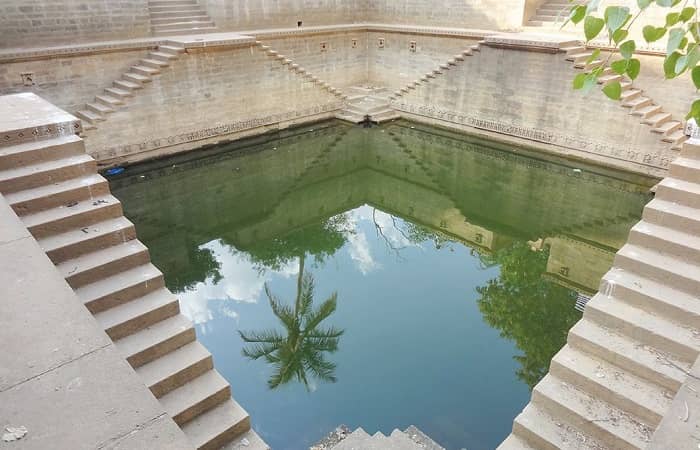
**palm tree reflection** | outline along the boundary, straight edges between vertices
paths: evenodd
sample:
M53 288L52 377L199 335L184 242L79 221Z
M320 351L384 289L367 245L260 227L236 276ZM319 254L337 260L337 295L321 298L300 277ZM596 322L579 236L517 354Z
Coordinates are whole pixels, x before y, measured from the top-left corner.
M239 331L240 336L247 344L242 351L243 355L253 360L262 358L275 368L268 382L269 388L274 389L295 379L303 383L310 390L308 375L325 382L336 382L335 371L337 365L325 359L327 353L337 352L340 337L345 332L332 326L325 328L320 324L335 312L337 304L337 293L334 293L317 308L314 308L314 279L312 274L304 272L304 256L300 256L296 298L293 307L282 303L270 290L266 283L265 289L272 311L282 324L285 331L269 330L247 332Z

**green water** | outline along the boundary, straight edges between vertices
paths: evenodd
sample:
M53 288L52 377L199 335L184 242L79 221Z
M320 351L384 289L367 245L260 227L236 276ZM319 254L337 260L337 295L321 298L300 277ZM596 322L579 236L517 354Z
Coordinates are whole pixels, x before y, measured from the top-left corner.
M179 294L183 312L195 322L200 340L212 351L218 370L231 382L236 400L250 412L254 427L274 449L306 449L340 424L387 433L414 424L448 449L492 449L509 434L512 421L528 401L531 389L548 370L549 360L565 342L567 331L581 316L574 306L578 294L591 296L648 199L645 188L614 175L531 158L462 136L403 122L370 130L332 122L255 141L210 149L150 165L130 168L126 175L112 181L112 188L173 291Z

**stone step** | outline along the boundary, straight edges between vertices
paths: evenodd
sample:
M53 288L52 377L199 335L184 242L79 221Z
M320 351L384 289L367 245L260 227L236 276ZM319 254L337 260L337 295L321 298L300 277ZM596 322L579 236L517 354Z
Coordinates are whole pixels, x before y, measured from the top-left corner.
M104 119L106 118L99 113L89 109L84 109L76 112L76 116L82 120L94 125L98 122L106 120Z
M143 88L143 84L134 82L127 80L117 80L113 82L116 89L130 93L129 96L133 96L133 91Z
M531 448L541 450L575 449L582 450L600 450L604 447L593 441L578 430L558 417L553 417L535 404L530 403L525 408L515 419L513 423L513 433L510 437L514 437L520 441L506 444L508 439L497 450L513 450L520 449L527 450Z
M156 69L166 67L170 64L169 60L155 59L147 58L145 58L140 60L140 62L143 66L155 68Z
M107 180L98 174L90 174L84 176L16 192L5 195L5 198L18 216L22 216L68 204L74 201L82 201L110 194Z
M693 294L700 291L700 267L689 262L680 260L675 257L651 249L628 243L618 252L615 258L615 266L638 274L659 282L671 284L677 289Z
M101 103L88 103L87 105L86 103L86 108L90 111L94 112L101 115L105 115L114 112L114 109Z
M232 441L224 446L221 450L270 450L270 448L252 428L250 430L238 436Z
M248 413L231 398L222 404L198 416L183 426L182 429L196 449L201 450L217 450L250 430L250 419Z
M700 237L695 235L654 224L642 221L638 223L631 229L628 241L629 244L635 245L649 249L666 255L675 256L685 261L699 265L700 263Z
M682 127L682 123L678 121L674 120L669 120L654 128L652 128L652 132L666 135Z
M134 74L142 75L150 80L149 78L162 72L158 68L150 67L143 65L137 65L130 68L132 76Z
M78 297L91 313L95 314L125 303L159 289L165 287L163 275L153 264L147 263L83 286L75 290Z
M70 134L71 135L61 136L47 140L41 140L28 142L4 147L0 147L0 170L6 170L50 160L55 160L77 155L81 155L85 153L83 141L78 135Z
M150 60L151 59L169 62L175 60L179 58L177 54L169 53L158 51L154 51L149 53Z
M109 247L135 239L136 233L133 224L123 217L110 220L45 238L39 240L39 243L52 261L57 264L103 248Z
M648 117L643 119L641 123L649 125L655 128L659 127L664 123L668 122L672 119L672 115L670 113L662 112L657 112L659 113L652 114Z
M649 98L644 96L638 96L629 100L623 101L622 106L626 108L630 108L634 110L648 106L652 105L653 101Z
M168 393L159 399L165 410L174 421L180 426L192 420L201 414L227 401L231 396L231 391L228 382L215 370L210 370L180 387Z
M150 76L139 73L132 72L128 72L124 74L123 73L123 78L127 81L144 84L145 83L151 82L152 80Z
M210 16L203 14L196 15L194 14L186 14L182 16L169 16L158 18L151 18L151 24L156 25L175 23L181 22L194 21L206 21L210 20Z
M662 352L620 333L585 318L580 321L569 331L568 340L568 345L593 355L619 367L623 367L632 374L643 379L647 380L673 392L678 390L687 377L684 371L689 369L690 364L670 354Z
M604 402L591 396L560 380L549 374L533 389L532 402L554 417L560 417L563 422L572 423L578 427L583 434L596 436L602 444L620 450L637 450L641 448L645 448L650 439L653 430L647 425Z
M579 52L571 54L568 54L565 59L568 61L574 62L575 63L584 62L593 56L593 52L589 51L585 51L583 52Z
M676 203L663 200L659 198L655 198L644 208L643 218L645 221L695 235L700 235L700 209L693 208Z
M213 27L214 25L213 20L197 20L193 19L191 20L187 20L176 22L169 23L155 24L151 27L155 31L167 31L171 29L194 28L200 28Z
M585 308L584 317L605 327L610 328L622 333L639 342L659 350L664 353L670 353L685 361L695 360L700 352L700 336L695 335L692 330L683 328L672 322L659 316L628 304L613 297L606 297L599 293L594 296L587 304Z
M630 114L634 115L639 116L643 119L646 119L655 115L662 113L662 107L659 105L655 105L651 104L653 105L649 105L637 109L630 112Z
M129 269L146 264L150 261L148 249L139 241L135 239L119 244L94 251L60 263L57 268L71 286L75 289L108 277L112 276Z
M68 204L25 215L22 220L34 237L38 239L107 220L122 216L122 209L120 201L111 195L107 195Z
M603 398L613 407L633 415L652 427L656 428L668 409L675 394L658 385L633 375L621 367L607 363L581 351L566 345L554 357L551 362L550 373L557 378L574 386L597 398Z
M11 193L34 188L75 178L96 172L96 163L94 159L85 153L83 153L46 161L41 161L23 166L0 170L0 191L4 194Z
M676 203L693 208L700 209L700 184L676 179L669 176L663 179L658 185L656 198L666 201Z
M122 97L115 96L103 94L104 95L98 95L95 97L95 101L100 104L105 106L113 111L120 106L124 104L124 101Z
M620 300L658 315L687 327L700 328L700 303L695 296L678 290L662 282L658 282L629 271L615 268L604 275L603 281L605 285L602 289L605 293L614 296Z
M687 142L683 145L683 157L689 159L700 160L700 144L695 140Z
M372 121L381 124L390 121L399 119L401 117L399 113L393 110L389 109L373 115L371 117Z
M127 337L159 322L175 316L180 312L178 299L167 289L162 288L118 306L96 314L95 318L112 340L117 340Z
M198 5L197 0L149 0L148 3L149 6L158 6L179 5Z
M197 341L193 341L148 363L136 368L137 373L157 399L180 387L208 371L213 369L213 362L211 354Z
M177 4L170 4L166 5L149 6L149 11L153 17L158 17L158 13L179 12L191 12L199 14L202 14L203 12L202 8L196 4L187 4L183 5Z
M671 177L684 181L695 183L700 183L700 160L687 158L679 156L672 162L669 173Z
M363 122L366 118L364 116L345 110L336 113L336 118L349 122L356 124Z
M177 35L183 35L201 33L207 33L217 31L217 28L213 26L209 27L199 27L176 29L172 29L165 31L154 31L153 34L158 36Z
M195 340L196 334L191 322L183 314L179 314L147 327L133 334L116 341L117 347L133 368L137 368L171 352Z
M185 52L185 51L184 47L182 47L174 45L161 45L157 47L159 52L172 54L174 56L178 57L180 54Z
M673 143L673 144L687 140L687 136L682 128L679 128L672 132L665 135L662 139L663 142Z

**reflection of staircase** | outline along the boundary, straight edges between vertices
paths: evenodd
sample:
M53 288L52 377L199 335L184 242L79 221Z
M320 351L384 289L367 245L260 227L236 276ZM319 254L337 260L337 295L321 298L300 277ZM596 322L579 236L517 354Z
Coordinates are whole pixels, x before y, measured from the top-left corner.
M125 106L129 98L133 97L139 90L143 89L145 84L152 82L152 77L160 73L163 68L167 67L184 52L184 48L170 45L160 45L157 50L150 52L148 56L130 68L128 72L124 73L120 79L114 81L112 86L105 89L103 93L96 96L94 102L86 104L85 108L75 114L88 124L85 129L94 128L98 122L106 120L107 115Z
M548 375L534 388L531 401L514 422L512 434L499 449L546 448L596 448L639 449L647 447L653 433L669 410L672 400L688 377L688 371L700 354L700 304L697 297L700 288L700 147L685 144L681 156L672 163L668 177L659 184L655 199L645 207L642 221L632 228L628 242L616 255L614 266L603 278L599 292L586 305L583 319L570 330L566 346L553 358Z
M386 436L380 432L378 432L371 436L361 428L357 429L331 448L331 450L439 450L445 450L413 426L403 432L397 429L392 432L390 436Z
M214 23L203 8L199 5L197 0L148 0L152 32L155 36L193 34L212 32L216 30Z
M670 143L672 150L680 150L681 144L688 139L684 131L683 122L673 118L671 114L666 112L650 98L644 95L642 90L635 88L632 81L628 78L617 74L609 67L604 70L603 75L599 78L598 83L604 85L614 82L620 82L622 87L621 106L630 110L630 114L641 117L641 123L651 127L651 132L660 135L663 142ZM601 66L604 62L600 59L588 62L593 53L583 45L563 49L567 52L566 60L573 62L574 68L588 71Z
M530 26L540 26L549 27L560 26L568 18L571 7L572 7L578 4L586 4L588 1L554 0L546 0L537 10L535 15L530 18L527 25Z
M134 225L123 216L120 201L112 196L107 181L96 173L96 161L85 153L84 142L77 136L71 134L0 147L0 191L94 317L171 417L181 428L196 449L216 449L232 441L245 439L254 450L268 448L250 428L250 419L245 410L232 399L229 383L213 368L212 355L198 342L191 322L180 313L178 300L165 286L162 272L151 264L148 249L136 239Z

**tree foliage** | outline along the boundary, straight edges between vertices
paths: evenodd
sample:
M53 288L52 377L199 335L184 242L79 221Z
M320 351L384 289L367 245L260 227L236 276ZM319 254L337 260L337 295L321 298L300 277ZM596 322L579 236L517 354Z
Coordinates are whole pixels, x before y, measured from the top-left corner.
M689 74L696 89L700 89L700 25L696 0L672 0L637 0L637 8L633 12L628 6L607 6L603 12L599 10L600 0L591 0L584 4L576 4L569 7L568 18L564 25L569 22L583 25L583 31L587 42L607 33L611 50L602 64L584 73L577 75L573 82L574 89L589 90L595 85L606 67L610 67L616 74L628 76L632 81L637 78L641 69L641 61L634 56L638 46L634 38L630 38L632 28L640 17L653 5L669 9L663 24L647 24L642 27L642 37L648 44L667 38L666 52L663 66L666 80ZM618 101L621 97L622 89L619 80L605 85L603 92L609 97ZM700 100L696 100L692 105L686 117L700 123ZM590 64L601 57L601 49L596 49L586 62Z

